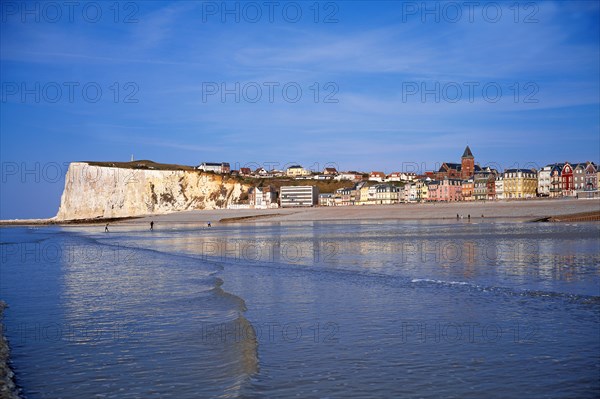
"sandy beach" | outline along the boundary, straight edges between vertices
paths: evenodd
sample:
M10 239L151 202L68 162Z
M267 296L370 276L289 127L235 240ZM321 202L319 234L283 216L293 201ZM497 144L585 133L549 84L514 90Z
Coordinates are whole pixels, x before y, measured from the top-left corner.
M457 213L461 219L467 219L469 214L474 219L505 219L515 221L531 221L544 218L595 212L600 212L600 199L579 199L563 198L561 199L542 199L515 201L471 202L376 205L327 207L320 207L265 209L227 209L183 211L167 214L151 215L122 218L59 221L53 218L43 219L1 220L0 225L41 225L58 224L62 225L119 224L147 224L151 221L158 223L205 223L209 222L213 225L224 223L294 222L313 221L374 220L431 220L456 219Z
M205 223L210 221L212 225L221 223L294 222L311 221L364 220L387 220L394 219L405 220L456 219L457 214L465 220L470 215L474 219L498 219L509 219L515 221L526 221L553 216L568 215L586 212L600 212L600 200L555 199L540 200L485 202L468 202L353 206L337 207L285 208L265 210L235 209L210 210L181 212L165 215L155 215L118 223L148 223L152 220L156 223Z

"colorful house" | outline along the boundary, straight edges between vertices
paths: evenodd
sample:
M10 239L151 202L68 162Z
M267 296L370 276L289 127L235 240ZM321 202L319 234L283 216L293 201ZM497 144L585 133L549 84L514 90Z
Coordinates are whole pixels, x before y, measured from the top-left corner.
M288 167L286 170L286 175L289 177L307 176L311 175L311 172L305 169L300 165L295 165Z
M461 192L463 200L464 201L472 201L473 199L474 181L471 177L470 179L464 180L462 182Z
M489 169L475 173L474 178L474 188L473 195L475 200L478 201L492 200L495 199L495 183L497 174L495 170Z
M375 194L375 204L396 204L400 201L399 198L400 190L398 187L388 184L380 184L375 186L376 193Z
M535 170L529 169L506 169L503 175L504 187L504 198L509 199L519 199L535 197L537 192L537 174Z
M555 198L562 196L562 171L564 164L555 164L552 168L550 176L550 180L549 197Z
M565 162L562 169L561 174L561 182L562 196L575 196L574 172L574 168L571 163Z

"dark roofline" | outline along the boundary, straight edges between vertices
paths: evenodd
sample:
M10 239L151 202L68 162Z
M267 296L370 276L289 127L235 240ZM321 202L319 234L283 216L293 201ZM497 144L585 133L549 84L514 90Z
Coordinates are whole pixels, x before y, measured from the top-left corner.
M522 172L532 173L536 173L538 172L532 169L507 169L503 172L505 173Z
M214 162L203 162L201 165L203 164L207 166L230 166L229 163L225 162L218 163Z
M462 156L462 158L474 158L474 157L468 145L467 145Z

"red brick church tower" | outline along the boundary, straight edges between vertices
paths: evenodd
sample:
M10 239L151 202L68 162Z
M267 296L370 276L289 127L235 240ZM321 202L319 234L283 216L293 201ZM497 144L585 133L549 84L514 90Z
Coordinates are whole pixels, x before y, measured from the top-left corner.
M467 145L461 159L461 177L464 179L468 179L474 175L474 167L475 163L474 161L474 157L468 145Z

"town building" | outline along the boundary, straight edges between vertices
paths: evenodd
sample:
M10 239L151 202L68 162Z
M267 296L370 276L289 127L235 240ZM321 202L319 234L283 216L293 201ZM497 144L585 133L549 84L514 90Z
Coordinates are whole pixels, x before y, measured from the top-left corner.
M461 179L467 179L473 176L475 172L475 166L474 157L468 145L467 146L461 158Z
M277 191L275 187L269 185L262 187L253 187L249 189L248 195L250 207L256 209L265 209L277 207Z
M230 173L230 164L225 162L220 163L204 162L197 166L197 169L206 172L212 172L220 174L225 174Z
M337 190L336 189L336 194L340 196L340 206L347 206L354 205L355 200L356 190L353 188L341 188Z
M436 180L430 180L427 185L428 190L428 194L427 201L434 202L439 202L440 200L441 195L440 188L440 181Z
M439 181L437 189L437 201L451 202L462 201L462 179L444 179ZM431 192L430 194L430 201L431 199Z
M473 195L474 187L474 182L473 178L469 178L471 179L463 180L462 183L461 193L462 195L463 201L473 201L474 199Z
M550 164L545 166L538 171L538 186L537 190L538 192L538 196L549 197L550 195L551 179L552 171L555 165Z
M416 182L415 182L407 184L404 188L404 202L407 203L412 203L417 201L417 193Z
M251 169L247 167L243 167L239 169L239 175L244 176L250 176L252 173Z
M417 180L415 185L416 193L415 191L416 195L415 201L418 202L427 202L429 198L429 183L433 180L429 178L424 178L426 179L421 179Z
M255 177L268 178L272 177L272 174L264 168L263 167L259 167L254 172Z
M385 173L377 171L372 171L369 176L369 181L374 181L381 182L385 181L386 176Z
M361 181L363 178L362 174L354 171L349 171L351 172L343 172L338 174L334 179L339 181L344 180L357 181Z
M375 194L375 204L398 204L399 200L400 189L396 186L391 185L387 184L380 184L375 186L376 193Z
M386 176L386 181L391 182L410 182L415 180L416 178L416 174L411 172L394 172Z
M365 184L361 186L359 190L360 192L358 204L361 205L365 205L374 203L376 190L375 191L375 186L367 184Z
M474 185L473 194L474 200L479 201L483 201L493 199L495 198L495 188L496 172L489 169L475 173L474 178Z
M474 173L482 169L475 163L474 157L468 145L462 155L460 164L456 163L444 162L434 176L439 180L447 178L456 178L465 180L473 177Z
M302 177L304 178L316 180L329 180L333 179L334 175L318 174L317 175L307 176Z
M598 189L597 182L597 166L593 162L589 162L577 164L578 165L574 166L573 173L573 180L574 188L577 192L584 191L592 191Z
M286 175L289 177L307 176L311 175L311 172L303 168L302 166L298 165L294 165L289 167L288 167L286 171Z
M579 164L575 169L575 184L578 198L594 198L599 196L598 191L598 167L592 162L588 162L585 164ZM579 172L580 168L582 172Z
M501 200L505 199L504 192L504 176L503 174L499 174L496 178L494 183L495 187L495 199L497 200Z
M318 199L318 204L321 206L335 206L335 198L334 194L329 193L325 193L323 194L319 194Z
M406 189L408 189L410 185L408 182L407 184L406 184L402 186L398 186L398 203L402 203L407 202L406 199Z
M326 175L334 175L334 176L338 174L337 169L332 167L325 167L323 171L323 174Z
M585 188L588 190L596 190L596 192L599 188L598 183L598 165L597 165L593 163L589 162L586 168L586 184Z
M504 198L509 199L531 198L536 196L537 188L537 174L535 170L527 169L508 169L504 171L503 177L504 185L503 190Z
M280 203L281 207L303 207L316 205L318 201L318 188L315 186L308 186L282 186L280 189Z
M587 165L583 163L580 163L576 165L573 165L573 182L574 190L579 191L584 189L585 185L585 179L586 167Z
M576 192L575 191L574 178L573 173L574 175L574 168L571 163L565 162L562 169L561 174L561 182L562 196L575 196Z
M488 179L487 186L487 200L495 200L496 198L496 187L495 182L498 175L497 171L494 171L491 178Z
M554 164L551 170L550 180L549 197L556 198L562 196L562 170L565 164Z

